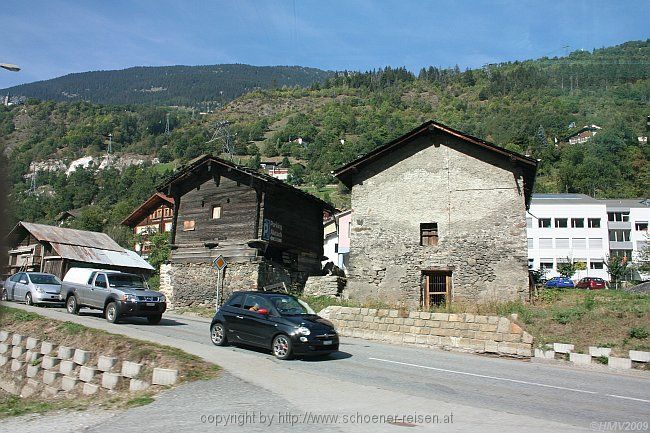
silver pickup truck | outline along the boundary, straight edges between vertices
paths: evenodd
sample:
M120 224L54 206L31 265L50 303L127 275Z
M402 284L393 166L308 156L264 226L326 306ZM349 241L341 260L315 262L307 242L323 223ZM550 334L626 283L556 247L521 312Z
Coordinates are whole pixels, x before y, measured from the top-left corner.
M80 308L84 307L102 310L106 319L110 322L115 323L122 317L129 316L147 317L149 324L159 324L166 307L166 298L162 293L150 290L142 277L138 275L107 270L80 268L71 268L66 274L62 283L61 293L65 299L67 311L72 314L78 314Z

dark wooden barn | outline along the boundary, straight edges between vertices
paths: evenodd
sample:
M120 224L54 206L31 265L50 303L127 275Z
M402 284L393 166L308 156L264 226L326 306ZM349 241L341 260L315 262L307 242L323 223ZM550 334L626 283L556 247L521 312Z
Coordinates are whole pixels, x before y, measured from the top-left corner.
M168 289L179 304L207 303L213 292L215 273L211 268L211 262L220 255L224 256L229 264L226 270L226 290L256 288L280 282L300 289L309 275L319 274L323 252L323 215L333 212L333 208L325 202L288 184L270 176L206 154L192 161L159 186L158 190L174 200L173 222L170 237L172 249L170 266L163 268L162 285L169 284ZM210 287L207 291L195 286Z

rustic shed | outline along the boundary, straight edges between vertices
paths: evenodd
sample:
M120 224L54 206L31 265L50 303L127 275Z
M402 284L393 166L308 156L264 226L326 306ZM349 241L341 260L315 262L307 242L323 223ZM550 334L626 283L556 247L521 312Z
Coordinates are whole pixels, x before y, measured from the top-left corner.
M141 258L134 252L123 248L107 235L103 233L93 232L26 222L19 222L7 236L7 240L9 260L6 273L11 274L21 271L36 271L52 273L61 279L70 267L95 267L147 275L153 273L153 267Z
M309 275L319 274L323 251L323 214L333 212L333 208L325 202L284 182L265 174L210 155L204 155L190 162L159 186L158 190L175 200L170 238L172 250L170 262L161 269L161 286L175 305L205 304L214 302L216 279L216 273L210 263L221 254L229 264L224 274L225 292L237 289L255 288L280 283L301 289Z

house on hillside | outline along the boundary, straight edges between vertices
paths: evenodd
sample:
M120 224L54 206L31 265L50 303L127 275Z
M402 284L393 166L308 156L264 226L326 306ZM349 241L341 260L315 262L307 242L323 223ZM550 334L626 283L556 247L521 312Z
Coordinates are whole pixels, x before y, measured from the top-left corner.
M270 176L216 157L204 155L190 162L162 184L157 190L174 199L173 221L170 237L172 251L170 263L161 267L161 287L174 305L214 304L218 272L211 266L214 259L222 255L227 261L223 283L225 294L236 289L255 289L274 284L283 283L288 287L302 288L308 276L320 274L323 251L323 215L333 213L333 208L325 202Z
M134 235L144 235L158 233L171 232L173 217L174 199L158 192L150 197L121 222L122 224L132 229ZM134 247L135 251L144 256L148 255L150 248L150 244L146 241L140 242L136 241Z
M576 144L585 143L598 133L602 128L594 124L590 125L587 125L575 132L568 136L565 141L568 141L570 145Z
M107 235L103 233L93 232L26 222L19 222L7 236L6 241L8 248L9 261L5 271L6 275L18 272L31 271L52 273L61 279L70 267L94 267L148 275L154 271L153 267L134 252L123 248Z
M80 216L83 209L82 207L77 209L73 209L61 212L55 216L55 220L60 227L66 227L70 225L70 223Z
M427 308L452 302L481 302L517 300L526 298L529 287L526 232L526 209L530 202L536 173L537 161L435 122L430 121L337 170L335 174L351 191L352 216L347 292L351 298L365 300L371 299L414 307Z

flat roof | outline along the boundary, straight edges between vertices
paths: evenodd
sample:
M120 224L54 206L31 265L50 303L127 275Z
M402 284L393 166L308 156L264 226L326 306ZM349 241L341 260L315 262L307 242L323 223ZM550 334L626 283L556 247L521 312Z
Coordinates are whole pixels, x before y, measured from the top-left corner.
M575 194L571 193L563 194L542 194L536 193L532 195L531 205L547 205L570 204L605 204L585 194Z

